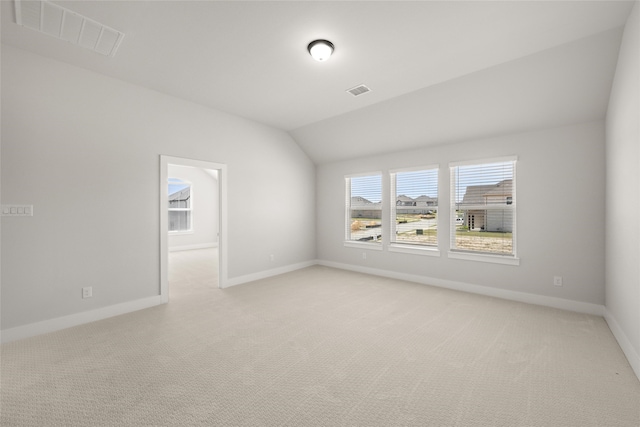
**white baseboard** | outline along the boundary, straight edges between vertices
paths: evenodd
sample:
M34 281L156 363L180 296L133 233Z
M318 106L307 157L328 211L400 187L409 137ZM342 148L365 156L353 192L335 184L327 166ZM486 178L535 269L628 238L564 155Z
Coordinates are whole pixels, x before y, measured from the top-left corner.
M218 243L216 242L212 242L210 243L196 244L192 245L174 246L170 246L168 249L169 252L183 251L190 250L200 249L213 248L218 247Z
M617 321L610 311L608 311L605 306L604 313L604 317L611 331L618 342L626 357L639 380L640 380L640 356L625 333L619 325Z
M228 279L225 284L224 288L267 278L315 265L320 265L407 281L510 300L562 309L601 316L605 315L604 307L600 305L551 297L493 288L466 283L390 271L320 260L312 260ZM0 342L4 343L59 330L119 315L162 304L161 295L147 298L53 319L8 329L1 332ZM613 318L609 315L608 323L633 366L637 374L640 370L640 363L638 357L630 343Z
M0 342L5 343L35 336L46 333L53 332L71 327L104 319L162 304L160 296L155 296L146 298L74 314L25 325L1 331L0 334Z
M545 306L588 314L603 316L604 307L601 305L552 297L538 295L489 287L467 283L390 271L333 262L332 261L318 260L318 264L330 267L353 271L401 280L466 292L526 303Z
M306 261L301 263L293 264L281 267L247 275L227 279L224 288L263 279L282 274L315 265L319 262L312 260L310 261Z
M159 305L165 303L160 295L152 297L146 298L88 311L25 325L0 331L0 344L27 338L76 326ZM232 286L266 278L286 273L317 264L315 260L305 262L299 263L234 278L227 280L225 287Z

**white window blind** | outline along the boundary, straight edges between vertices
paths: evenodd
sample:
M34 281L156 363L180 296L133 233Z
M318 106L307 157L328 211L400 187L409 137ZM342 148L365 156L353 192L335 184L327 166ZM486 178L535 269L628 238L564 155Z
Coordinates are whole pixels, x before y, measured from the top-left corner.
M381 244L382 240L382 177L379 173L374 175L351 176L345 178L346 192L345 210L346 216L346 241L366 242Z
M515 238L516 232L516 176L515 172L516 158L502 158L478 163L454 163L450 164L451 178L451 250L499 255L516 256Z
M392 197L391 216L391 244L397 244L416 245L438 247L437 232L438 190L438 167L431 167L417 170L399 170L390 172L390 184Z
M168 187L168 196L169 232L190 231L192 227L192 197L191 184L186 181L176 178L169 178Z

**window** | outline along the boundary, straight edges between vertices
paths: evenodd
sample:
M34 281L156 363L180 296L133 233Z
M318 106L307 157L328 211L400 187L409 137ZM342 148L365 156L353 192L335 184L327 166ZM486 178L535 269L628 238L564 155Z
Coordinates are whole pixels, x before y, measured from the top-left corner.
M191 231L192 223L192 198L191 185L189 182L176 178L168 178L168 196L169 232L178 232Z
M392 245L409 245L418 248L437 248L438 244L437 233L438 191L438 168L436 166L427 168L398 170L390 172L390 182L392 199L391 214L391 236L390 240Z
M351 242L373 243L381 246L382 238L382 178L380 173L373 175L351 176L345 178L346 186L346 241Z
M501 158L483 162L455 163L450 164L451 178L451 252L492 255L515 258L516 254L515 236L516 232L516 158Z

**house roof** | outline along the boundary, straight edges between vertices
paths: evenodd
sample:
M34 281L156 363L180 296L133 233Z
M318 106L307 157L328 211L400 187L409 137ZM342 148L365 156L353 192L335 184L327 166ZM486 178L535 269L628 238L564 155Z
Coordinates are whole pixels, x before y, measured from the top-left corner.
M511 196L512 194L513 183L512 179L507 179L509 180L504 180L499 183L492 188L487 191L484 196L486 197L491 196Z
M437 198L429 197L431 196L421 195L414 200L419 201L423 201L427 202L428 201L432 201L437 200Z
M414 203L418 204L422 203L426 204L430 202L437 201L437 198L433 198L425 195L417 196L419 197L414 198L404 195L399 195L396 199L396 203L400 202L404 204L409 203Z
M408 196L404 195L400 195L398 196L397 196L396 200L399 201L405 202L414 201L414 199Z
M373 204L374 203L365 198L360 196L352 196L351 199L351 205L354 206L358 206L362 205Z
M60 5L126 34L115 56L107 57L16 24L15 1L0 1L2 43L196 103L224 111L287 131L315 163L322 163L474 138L599 119L605 115L623 27L634 3L630 1L563 1L493 2L477 1L353 2L293 1L289 2L183 1L55 1ZM335 46L334 56L324 63L314 62L306 52L308 43L317 38L331 39ZM345 90L364 83L373 91L355 98Z
M169 201L183 200L187 200L190 196L190 188L186 188L179 190L167 196Z
M467 186L463 199L461 204L469 206L474 205L483 205L487 203L487 197L494 196L503 196L507 197L512 195L512 179L500 181L498 184L483 185Z

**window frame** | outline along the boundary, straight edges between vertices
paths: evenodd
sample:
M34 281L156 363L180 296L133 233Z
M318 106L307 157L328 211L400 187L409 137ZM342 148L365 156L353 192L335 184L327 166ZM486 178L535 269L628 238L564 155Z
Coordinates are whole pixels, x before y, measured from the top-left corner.
M439 212L440 196L439 192L440 178L440 164L432 164L430 165L393 169L389 170L389 182L390 186L389 197L390 226L389 235L389 243L388 248L389 252L393 252L432 256L440 256L440 239L441 233L437 233L437 240L435 245L420 243L408 243L395 241L394 236L396 235L397 225L396 219L397 217L397 173L428 171L436 170L436 187L438 191L437 198L439 204L435 207L436 213L436 229L439 229L441 222Z
M520 261L517 249L517 184L517 156L504 156L500 157L454 162L449 162L450 178L450 189L449 193L450 201L450 211L449 215L450 229L450 245L448 253L448 258L510 265L519 265ZM457 167L502 163L512 162L512 194L502 210L506 209L513 212L512 227L512 254L501 254L497 253L466 250L456 248L456 219L457 215L456 202L456 177L455 172Z
M189 212L189 223L190 227L186 230L168 230L169 235L173 235L194 234L194 226L193 203L194 199L193 190L193 183L187 180L174 176L170 176L167 180L167 191L170 184L171 184L170 179L178 179L183 183L188 185L190 190L189 193L189 208L175 208L167 207L168 225L170 225L170 212ZM167 197L171 196L167 193ZM169 204L170 202L169 198L168 200Z
M343 243L345 247L354 247L358 248L383 251L384 241L386 237L386 229L384 225L383 216L385 202L385 198L383 182L383 175L382 171L375 171L363 173L344 175L345 189L345 196L344 241ZM380 222L381 238L377 241L373 242L353 240L351 238L351 200L352 196L351 187L351 182L352 178L367 177L371 177L376 176L380 178L380 195L381 215Z

